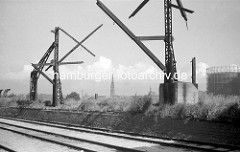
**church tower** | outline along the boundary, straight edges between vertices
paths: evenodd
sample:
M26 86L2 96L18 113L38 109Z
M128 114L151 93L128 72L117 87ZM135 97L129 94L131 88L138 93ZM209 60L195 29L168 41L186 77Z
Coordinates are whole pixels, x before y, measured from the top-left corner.
M115 92L114 79L112 74L112 79L110 87L110 97L114 97L115 96Z

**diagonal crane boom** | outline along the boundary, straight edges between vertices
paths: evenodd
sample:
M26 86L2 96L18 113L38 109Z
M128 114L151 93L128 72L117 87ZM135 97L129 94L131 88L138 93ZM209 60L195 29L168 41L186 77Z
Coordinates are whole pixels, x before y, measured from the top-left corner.
M143 8L149 1L150 0L145 0L135 9L137 10L133 10L135 11L129 16L129 19L134 16L136 15L134 14L137 14L139 10Z
M137 37L122 23L108 8L99 0L97 0L97 5L112 19L126 34L141 48L153 61L162 71L165 71L165 67L162 63L148 48L140 41L138 37Z
M173 46L172 25L172 8L176 8L180 10L181 15L184 19L186 23L186 27L187 25L187 17L186 13L193 13L193 11L188 9L184 8L182 3L181 0L175 0L177 1L177 5L172 4L172 0L164 0L164 11L165 31L165 35L163 36L140 36L136 37L115 15L99 0L97 0L97 4L111 19L115 21L120 28L142 49L158 66L163 72L164 70L164 99L166 102L173 101L175 100L173 95L172 97L172 92L174 92L175 87L168 87L168 84L172 84L176 81L178 81L177 76L177 72L176 63ZM164 40L165 44L165 66L161 63L155 55L147 48L145 46L141 41L143 41L144 40ZM129 17L130 18L136 15L149 1L150 0L144 0L133 12Z

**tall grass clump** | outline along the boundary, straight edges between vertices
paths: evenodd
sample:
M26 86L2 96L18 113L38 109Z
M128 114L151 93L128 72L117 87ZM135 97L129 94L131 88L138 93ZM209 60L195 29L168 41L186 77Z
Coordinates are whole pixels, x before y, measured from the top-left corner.
M17 102L18 98L16 97L1 97L0 100L0 106L8 106L6 107L13 106L17 106Z
M162 106L164 107L160 107L158 113L157 113L160 117L164 118L168 117L178 119L185 117L183 116L184 112L183 113L184 109L184 105L180 104L171 105L167 104L165 105Z
M19 99L15 102L17 102L17 106L20 107L27 107L34 102L26 99Z
M72 92L66 96L66 99L73 99L77 101L78 100L80 100L80 95L76 92Z
M95 100L93 99L84 99L80 102L82 103L78 106L78 110L83 111L100 111L100 107L97 106L99 105L97 105Z
M107 99L98 100L94 99L84 99L82 100L80 106L79 104L78 110L83 111L89 111L106 112L125 112L129 103L126 100L118 99L107 98Z
M27 101L30 101L28 100L26 95L22 94L17 95L15 94L10 94L9 96L3 97L0 98L0 106L7 106L7 107L11 106L15 107L24 105L25 106L29 105L31 103Z
M147 111L151 105L152 104L151 93L147 94L149 95L141 96L136 96L138 95L133 96L133 99L129 106L128 111L134 113L143 113L147 112Z
M200 120L216 121L221 122L239 122L240 120L240 98L237 96L231 96L215 95L203 93L204 94L200 94L199 98L199 102L196 104L183 104L179 103L174 105L164 105L155 109L155 113L158 117L165 118L170 117L168 118L179 119Z
M216 121L231 122L235 122L240 120L240 100L239 96L224 96L216 95L218 96L209 95L208 98L212 99L212 102L207 101L205 104L209 105L211 108L208 112L208 119L211 120Z
M81 101L79 100L77 100L73 98L65 98L63 104L61 104L59 105L60 109L69 110L77 110L79 106L81 103Z
M126 109L126 107L128 104L125 100L108 98L109 99L107 99L97 102L98 106L103 110L101 111L108 112L124 112Z

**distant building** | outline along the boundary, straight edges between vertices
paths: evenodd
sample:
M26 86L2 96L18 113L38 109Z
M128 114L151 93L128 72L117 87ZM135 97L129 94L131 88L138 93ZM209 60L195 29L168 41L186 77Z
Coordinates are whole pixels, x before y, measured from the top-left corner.
M240 67L238 66L227 66L223 67L211 67L207 69L207 91L208 93L212 93L215 95L221 94L222 95L240 95Z
M115 97L115 92L114 79L112 74L112 79L110 87L110 97Z

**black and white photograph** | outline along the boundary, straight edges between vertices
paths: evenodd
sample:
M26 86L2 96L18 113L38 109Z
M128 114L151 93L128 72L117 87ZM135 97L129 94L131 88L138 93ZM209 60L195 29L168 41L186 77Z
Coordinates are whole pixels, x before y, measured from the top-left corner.
M234 0L0 0L0 152L170 152L240 152L240 0Z

